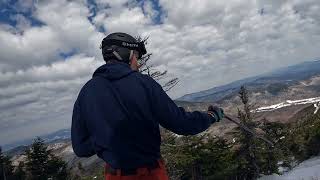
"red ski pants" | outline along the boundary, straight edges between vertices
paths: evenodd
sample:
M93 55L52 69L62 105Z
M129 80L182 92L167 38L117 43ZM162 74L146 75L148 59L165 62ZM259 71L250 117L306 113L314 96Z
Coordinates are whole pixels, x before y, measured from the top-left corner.
M160 167L150 170L147 168L139 168L137 169L137 173L134 175L121 175L121 171L120 169L117 173L117 175L107 173L106 171L105 175L105 179L108 180L169 180L166 170L163 160L158 160L159 166ZM106 168L108 168L108 165L106 165Z

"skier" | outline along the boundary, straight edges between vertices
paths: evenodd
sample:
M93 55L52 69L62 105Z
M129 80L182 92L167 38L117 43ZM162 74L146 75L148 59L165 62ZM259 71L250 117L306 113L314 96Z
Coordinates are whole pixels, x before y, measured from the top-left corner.
M139 42L130 35L123 33L112 33L103 39L101 44L102 54L106 63L97 69L94 73L92 79L87 82L82 88L74 105L71 134L72 134L72 144L75 154L80 157L89 157L95 154L106 162L105 171L106 180L167 180L168 178L164 163L160 154L160 147L161 139L159 129L159 124L163 127L179 135L194 135L204 131L213 123L221 120L224 116L223 110L217 107L209 106L208 111L206 113L197 111L191 112L186 112L182 107L178 107L168 96L157 82L150 77L139 73L139 65L137 60L147 53L143 42Z

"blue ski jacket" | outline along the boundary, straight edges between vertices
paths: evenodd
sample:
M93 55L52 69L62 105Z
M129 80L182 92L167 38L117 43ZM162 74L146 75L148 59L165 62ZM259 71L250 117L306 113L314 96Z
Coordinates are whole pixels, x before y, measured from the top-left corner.
M207 129L216 120L206 113L197 111L193 112L186 112L182 107L178 107L168 96L159 84L150 77L139 72L131 70L130 65L119 62L115 62L103 65L94 72L92 79L87 82L82 88L74 105L72 120L71 136L73 149L76 155L80 157L89 157L96 154L114 168L138 168L152 163L160 158L160 145L161 141L159 125L179 135L193 135L201 132ZM122 103L127 109L128 113L124 112L110 87L111 85L121 99Z

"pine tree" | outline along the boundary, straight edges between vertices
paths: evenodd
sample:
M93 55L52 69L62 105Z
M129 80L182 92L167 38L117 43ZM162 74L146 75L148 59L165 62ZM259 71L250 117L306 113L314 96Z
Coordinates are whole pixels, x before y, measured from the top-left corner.
M2 149L0 146L0 175L1 179L5 179L6 177L4 163L4 158L2 153Z
M313 112L313 108L308 107L302 110L304 113L302 117L296 122L291 125L291 129L292 129L290 133L288 133L288 138L286 138L286 143L296 160L301 161L317 155L320 153L320 117L319 113L314 115Z
M15 170L14 172L14 176L16 180L22 180L26 179L25 165L24 162L20 161L18 166Z
M33 180L44 180L48 179L47 169L48 165L50 151L47 151L47 146L43 143L45 142L41 138L37 137L31 146L31 148L26 150L26 154L27 158L26 167L27 172L29 173Z
M312 156L315 156L320 155L320 117L317 113L316 115L312 115L309 119L308 124L308 128L307 132L308 132L306 137L307 141L305 144L306 153L306 157L308 158Z
M13 174L14 166L13 168L12 163L9 157L4 155L2 152L2 148L0 146L0 174L1 172L0 177L0 179L12 180L14 177L13 178Z
M171 132L166 132L163 136L162 150L162 154L166 162L168 171L171 179L194 179L198 180L205 179L221 179L232 178L236 169L234 158L234 154L231 149L232 147L227 141L221 138L215 137L208 135L189 136L181 137L175 137Z
M271 148L271 147L266 144L261 144L262 148L265 148L262 152L263 155L266 160L266 162L262 164L262 169L261 173L264 174L269 174L278 173L278 166L279 168L278 162L281 161L283 162L282 166L287 166L289 165L291 160L290 159L291 154L290 151L283 140L286 136L288 130L287 129L285 124L277 122L268 122L265 118L260 126L261 129L266 133L265 136L274 143L274 147Z
M257 152L256 147L257 143L253 135L245 131L241 130L240 131L240 138L239 140L240 146L237 153L238 155L239 162L238 166L238 170L239 174L238 175L240 179L257 179L260 173L260 169L257 162ZM255 129L256 125L253 121L251 111L251 106L249 103L249 98L247 89L243 86L242 85L239 92L239 96L243 105L243 110L238 109L238 117L243 125L244 125L250 128L251 129Z
M258 139L253 135L241 129L237 128L239 133L239 139L238 143L239 147L236 151L237 155L238 169L238 179L256 179L262 174L269 174L278 173L278 160L284 160L284 151L280 143L276 144L276 147L272 147L268 144ZM254 121L252 111L253 107L250 103L248 90L242 85L239 92L239 96L243 105L243 110L238 109L238 116L242 124L254 131L255 129L259 128L271 141L276 142L286 133L284 130L284 125L277 123L269 123L265 119L263 123Z
M42 139L38 137L34 141L30 149L26 150L26 157L27 155L26 164L26 170L28 174L29 179L36 180L46 180L49 178L57 180L62 180L67 178L69 174L68 172L67 165L64 161L54 155L53 155L51 151L47 149L47 147Z
M57 157L52 154L50 154L50 158L48 162L47 172L49 176L55 180L63 180L67 178L69 174L68 172L67 165L64 161Z

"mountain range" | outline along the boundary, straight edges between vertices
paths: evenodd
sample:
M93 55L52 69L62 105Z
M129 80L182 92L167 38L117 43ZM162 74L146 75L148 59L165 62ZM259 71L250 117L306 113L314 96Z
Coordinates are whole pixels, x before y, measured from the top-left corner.
M175 103L180 104L190 110L198 110L200 109L205 110L209 104L213 104L223 107L226 112L231 115L237 115L237 109L241 107L241 102L238 93L241 86L245 86L248 90L251 104L252 104L254 109L260 110L260 113L257 113L257 121L263 118L267 118L273 121L280 121L287 122L294 113L304 108L309 104L316 103L320 96L320 60L313 61L309 61L295 65L283 68L267 73L261 75L240 80L221 86L212 88L207 90L185 95L177 99ZM261 111L265 108L270 110L275 109L271 106L277 107L278 111L271 113L267 111ZM297 101L301 101L301 103L293 103ZM316 101L310 99L314 98L317 99Z
M69 139L70 139L71 135L71 133L70 129L63 129L50 133L44 135L38 136L41 138L47 143L52 143L58 141ZM6 144L2 145L2 149L5 151L7 151L11 149L19 146L22 149L32 143L33 139L34 138L30 138L26 139L23 139L19 141L14 142L9 144Z
M198 102L214 102L220 104L229 100L236 96L241 86L245 86L251 93L255 98L259 99L259 105L266 105L275 104L287 99L300 99L314 97L312 96L317 95L320 89L320 59L315 61L310 61L287 67L283 68L261 75L240 80L221 86L212 88L207 90L185 95L177 99L177 101ZM277 97L276 99L272 97Z

